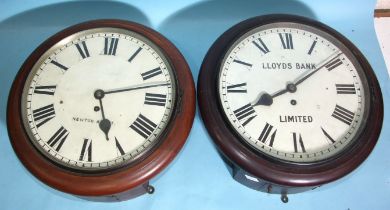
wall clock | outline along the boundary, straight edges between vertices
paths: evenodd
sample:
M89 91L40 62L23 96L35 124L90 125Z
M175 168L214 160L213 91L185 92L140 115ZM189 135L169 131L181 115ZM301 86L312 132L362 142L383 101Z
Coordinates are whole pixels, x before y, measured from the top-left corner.
M31 173L43 182L61 191L91 199L104 200L124 200L148 192L153 192L153 188L148 184L149 180L163 170L175 157L185 142L193 122L195 106L195 94L193 81L188 65L178 50L164 37L151 29L135 23L117 20L97 20L73 26L62 31L47 40L34 51L22 66L14 82L9 96L7 118L9 135L14 149L20 160Z
M222 35L213 45L204 59L198 81L198 98L202 117L211 136L226 161L231 168L233 178L251 188L265 192L282 194L282 201L288 202L286 194L304 191L340 178L353 170L366 159L375 145L381 130L383 115L383 104L380 88L369 63L355 46L338 32L316 21L301 17L288 15L269 15L252 18L234 26Z

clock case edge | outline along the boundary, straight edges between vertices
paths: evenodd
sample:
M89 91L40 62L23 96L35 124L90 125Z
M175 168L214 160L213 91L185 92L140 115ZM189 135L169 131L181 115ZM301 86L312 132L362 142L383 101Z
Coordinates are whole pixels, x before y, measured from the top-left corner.
M36 178L55 189L91 200L100 201L117 201L126 200L147 193L149 180L161 172L174 158L182 148L190 132L195 114L195 86L190 69L183 56L171 42L159 33L147 27L137 23L123 20L111 19L100 19L81 23L67 28L50 37L31 53L18 72L13 83L8 97L7 112L7 124L8 134L13 148L19 159L23 164ZM24 84L31 69L35 63L49 48L62 39L77 32L98 27L115 27L133 31L147 38L157 46L166 57L172 68L176 81L176 93L175 110L172 114L171 121L159 138L163 138L147 156L137 162L110 172L105 172L94 174L85 174L75 171L66 170L40 154L28 138L21 117L21 100Z
M301 16L280 14L259 16L245 20L231 27L216 40L206 55L202 64L198 80L198 101L203 122L223 159L227 165L231 174L235 180L253 189L270 193L284 194L300 192L315 188L323 184L336 180L350 173L365 160L373 149L378 139L382 125L383 117L383 101L379 84L371 67L360 51L351 42L338 32L322 23ZM347 46L362 67L366 77L370 91L370 108L369 113L373 114L368 117L366 126L359 136L354 146L347 149L345 153L334 160L317 164L312 164L310 168L304 167L308 164L291 164L279 162L265 155L260 154L244 142L226 121L219 100L217 86L219 69L224 55L236 40L247 32L258 26L282 21L307 24L329 33Z

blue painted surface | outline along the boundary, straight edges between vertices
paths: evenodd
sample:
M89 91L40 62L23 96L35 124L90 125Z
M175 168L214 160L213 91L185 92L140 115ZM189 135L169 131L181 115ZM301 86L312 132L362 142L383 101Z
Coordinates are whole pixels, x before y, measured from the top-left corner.
M318 20L336 29L352 41L360 49L370 62L380 82L384 98L385 109L389 111L390 83L374 30L373 19L374 0L315 1L305 0L250 0L244 1L224 0L207 1L189 0L155 1L151 0L135 1L92 1L74 2L47 0L24 1L1 0L0 5L0 171L0 210L29 209L73 209L117 209L178 209L182 210L193 209L310 209L390 209L390 164L389 113L385 110L385 117L382 134L376 147L371 155L356 171L340 180L312 191L289 196L290 200L288 204L281 203L278 195L271 195L251 190L236 182L232 179L217 152L202 123L198 112L190 135L184 148L168 168L150 182L157 188L155 194L147 195L128 201L117 203L101 203L85 201L49 188L36 179L21 165L13 151L8 138L5 119L7 97L13 79L24 60L40 43L58 31L68 26L91 19L108 18L116 18L130 20L144 24L160 32L173 42L184 55L191 68L196 82L204 55L215 39L231 26L247 18L263 14L278 13L298 14Z

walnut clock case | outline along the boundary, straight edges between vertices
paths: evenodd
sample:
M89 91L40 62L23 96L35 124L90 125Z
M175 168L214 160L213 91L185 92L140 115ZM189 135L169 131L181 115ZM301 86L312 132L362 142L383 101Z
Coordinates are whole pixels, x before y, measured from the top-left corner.
M254 189L271 193L282 194L282 201L288 202L286 194L301 192L341 178L352 171L364 161L375 146L381 129L383 117L383 105L381 93L377 80L368 62L356 47L342 35L324 24L303 17L288 15L267 15L246 20L234 26L219 37L208 52L203 62L198 80L198 98L202 117L208 131L225 160L230 167L233 178L245 185Z
M70 27L58 33L39 46L29 57L22 66L12 86L8 101L7 120L9 136L15 152L23 164L33 175L46 184L58 190L92 200L107 201L125 200L146 193L152 193L155 189L147 183L165 168L178 153L184 144L192 125L195 108L195 88L189 68L183 57L173 44L157 32L139 24L118 20L95 20Z

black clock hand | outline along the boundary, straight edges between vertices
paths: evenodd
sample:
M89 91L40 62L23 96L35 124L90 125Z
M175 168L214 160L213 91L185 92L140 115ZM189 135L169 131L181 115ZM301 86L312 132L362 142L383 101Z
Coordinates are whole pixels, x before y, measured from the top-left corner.
M286 87L286 88L280 90L276 92L272 95L271 95L266 92L262 92L260 95L260 96L256 102L252 103L252 106L261 105L269 106L272 105L273 101L273 97L274 98L278 96L282 95L288 92L290 92L292 93L296 91L296 85L291 83L288 83Z
M122 92L142 89L155 87L159 86L163 86L170 85L170 83L153 83L151 84L137 85L124 88L116 89L114 89L106 91L100 90L101 89L95 91L94 96L95 98L99 100L100 108L102 116L102 120L99 123L99 128L105 133L107 141L108 140L109 140L108 136L108 132L109 132L111 126L111 122L107 119L105 117L104 110L102 102L102 98L107 94Z
M304 81L315 73L317 72L324 67L335 60L336 58L342 54L342 52L340 52L333 56L335 54L333 54L319 63L318 67L314 70L308 73L307 72L303 73L304 74L300 76L295 80L294 85L296 86ZM326 61L328 62L325 62Z
M106 140L109 140L108 136L108 132L109 132L111 126L111 122L107 119L105 117L102 101L102 97L103 98L105 94L104 91L100 90L96 90L94 94L94 97L99 100L100 110L102 115L102 119L99 123L99 127L104 133L106 137Z
M109 94L121 92L136 90L149 88L161 86L167 86L171 84L169 83L147 83L149 84L137 85L131 86L123 88L115 89L104 91L104 94Z
M261 93L259 98L258 99L255 103L252 103L252 106L260 105L271 106L273 102L273 98L284 94L288 92L292 92L290 93L296 92L297 88L296 86L298 85L307 79L315 73L324 67L328 64L334 61L338 56L342 54L342 52L339 52L335 55L334 53L325 59L320 62L315 66L320 66L314 70L310 71L311 72L308 71L302 74L292 83L288 83L285 88L275 92L275 93L271 95L265 92Z

